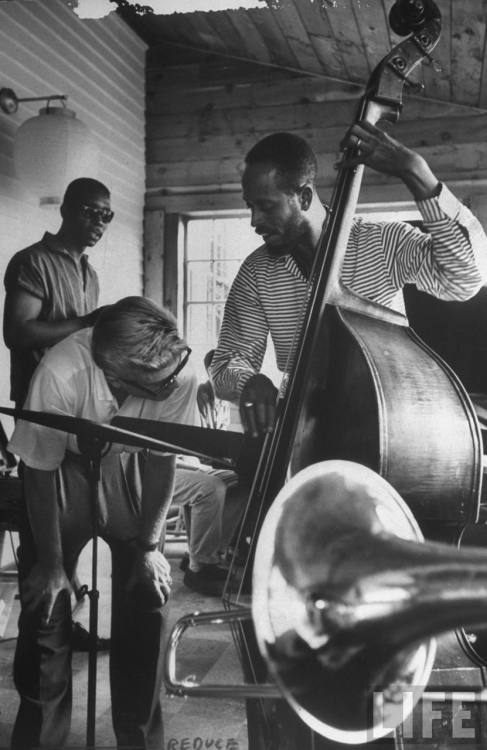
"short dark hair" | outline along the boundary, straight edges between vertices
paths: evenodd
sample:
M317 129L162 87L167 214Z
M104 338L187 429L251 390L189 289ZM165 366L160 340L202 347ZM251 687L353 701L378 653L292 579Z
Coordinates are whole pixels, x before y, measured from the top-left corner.
M279 132L270 135L259 141L247 154L245 158L245 165L261 164L266 163L272 165L277 171L283 189L294 191L305 183L313 185L317 174L317 160L314 152L306 140L295 134L284 132Z
M77 208L95 193L104 195L110 199L110 190L102 183L94 178L82 177L74 180L68 185L63 197L62 206L69 208Z
M164 367L186 348L186 343L179 337L176 320L170 311L159 306L147 298L135 296L128 296L102 310L93 329L92 347L94 362L105 371L116 373L123 367L136 367L152 371Z

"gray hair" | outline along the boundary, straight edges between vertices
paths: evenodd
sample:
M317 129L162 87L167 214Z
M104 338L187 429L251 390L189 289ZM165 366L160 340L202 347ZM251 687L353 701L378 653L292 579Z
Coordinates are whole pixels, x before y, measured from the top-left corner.
M136 367L151 371L163 368L185 349L186 345L178 333L176 319L169 310L160 307L148 299L137 296L130 296L122 299L102 311L93 329L92 350L95 363L106 372L117 373L121 368Z

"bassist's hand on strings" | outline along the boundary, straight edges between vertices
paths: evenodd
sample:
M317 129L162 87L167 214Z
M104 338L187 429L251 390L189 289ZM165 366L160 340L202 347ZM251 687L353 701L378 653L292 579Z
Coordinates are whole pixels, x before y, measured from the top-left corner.
M272 431L275 419L276 403L278 391L270 379L266 376L262 374L258 374L251 377L246 383L242 391L240 399L240 414L243 428L246 433L253 437L258 437L264 434Z
M359 164L363 164L382 173L394 176L402 180L410 190L415 200L422 200L433 196L437 190L439 182L422 156L408 148L376 126L365 120L351 126L340 145L342 149L355 147L355 151L345 155L342 160L336 166L342 168L353 168Z

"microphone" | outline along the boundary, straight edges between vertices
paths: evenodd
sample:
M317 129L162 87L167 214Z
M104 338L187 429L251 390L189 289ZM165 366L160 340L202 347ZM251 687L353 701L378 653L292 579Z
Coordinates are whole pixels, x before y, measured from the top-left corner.
M389 13L389 22L392 30L400 36L405 36L418 30L426 23L439 15L438 9L432 0L396 0Z

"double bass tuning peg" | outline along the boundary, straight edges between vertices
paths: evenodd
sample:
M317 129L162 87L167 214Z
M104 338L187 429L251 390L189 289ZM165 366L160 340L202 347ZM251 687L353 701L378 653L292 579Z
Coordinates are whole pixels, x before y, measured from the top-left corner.
M407 85L410 90L411 88L414 92L419 93L424 89L424 84L419 81L414 81L409 78L403 71L406 67L404 59L401 57L396 57L391 60L388 65L400 79L404 81L405 85Z

